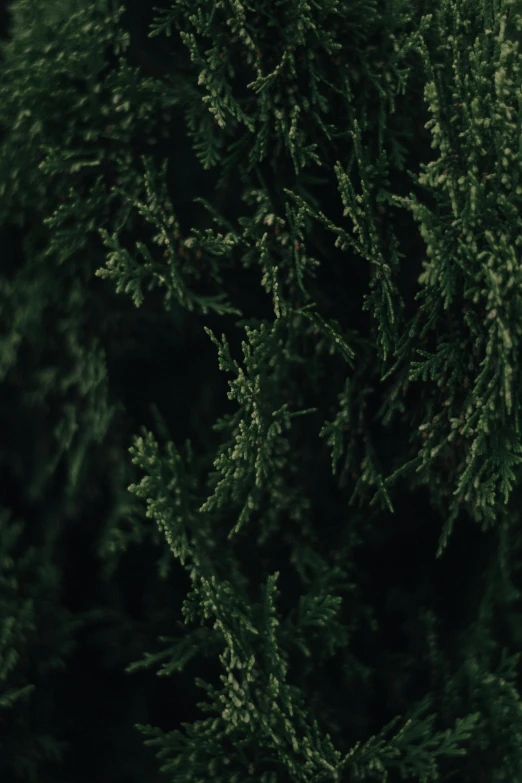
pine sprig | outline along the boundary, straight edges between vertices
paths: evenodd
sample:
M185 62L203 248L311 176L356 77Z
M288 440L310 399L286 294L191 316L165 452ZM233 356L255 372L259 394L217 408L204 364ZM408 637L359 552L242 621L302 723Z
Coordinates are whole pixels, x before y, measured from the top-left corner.
M466 744L479 720L479 712L456 720L453 730L434 731L435 714L423 715L430 707L430 698L425 698L415 706L411 714L399 729L395 731L401 719L395 718L377 735L369 739L366 743L353 749L343 761L343 766L351 767L354 780L364 780L371 776L384 783L389 780L389 771L396 770L402 779L417 778L420 783L427 783L440 780L439 767L439 760L466 755Z
M237 522L229 536L235 535L248 521L253 511L259 507L263 491L269 484L272 477L279 473L287 461L290 447L284 433L290 429L292 420L299 416L311 413L313 409L290 411L287 403L274 410L270 401L273 394L275 359L283 351L277 323L272 328L263 325L258 329L245 328L248 342L243 342L244 370L231 356L227 340L224 336L221 343L208 328L207 333L218 348L219 369L234 373L236 379L229 382L230 389L229 398L237 400L239 411L231 422L234 426L233 439L222 446L214 464L218 478L213 492L201 507L200 511L214 511L223 507L231 501L242 505Z
M422 311L430 314L430 323L420 331L418 321L412 324L416 357L409 355L411 380L422 379L426 416L419 427L426 442L420 450L423 479L428 482L449 451L456 450L459 470L452 475L453 495L448 504L448 516L455 519L461 502L478 521L492 525L501 507L507 503L520 472L520 429L517 396L517 355L520 336L519 321L519 274L514 260L519 196L518 122L515 117L520 56L512 42L504 40L505 10L485 36L471 32L462 10L468 7L464 1L458 10L445 3L437 20L440 37L446 24L456 31L445 47L447 68L452 62L455 75L449 88L443 87L435 71L432 53L422 40L419 45L430 80L424 92L434 118L428 125L441 156L425 167L418 183L445 199L453 219L435 215L415 197L394 200L410 210L417 221L427 246L428 260L419 279L421 287L418 297ZM428 351L418 345L437 329L436 348ZM469 38L471 44L466 57L457 42ZM499 42L492 59L489 39ZM440 326L445 323L452 326L451 334ZM493 155L493 138L499 154ZM472 350L464 355L467 346Z
M190 311L196 308L205 314L211 310L220 314L231 313L239 314L237 310L228 303L223 293L207 296L199 294L192 290L190 277L199 279L201 272L195 267L191 251L195 244L196 237L178 243L180 236L179 223L175 216L174 208L168 194L165 181L167 161L163 164L159 177L154 171L152 160L143 158L145 199L139 201L124 196L130 206L135 208L143 219L155 230L154 243L162 249L166 263L155 259L147 246L141 241L136 241L136 248L143 259L141 263L120 245L118 231L111 235L104 229L99 230L106 247L112 251L108 256L107 266L96 271L97 276L107 279L115 279L116 291L129 294L138 308L144 300L142 287L147 280L149 290L159 287L165 289L164 302L167 310L179 305ZM216 264L210 263L205 271L209 278L215 282L220 282ZM201 258L201 248L195 251L196 259ZM186 258L187 249L191 255Z

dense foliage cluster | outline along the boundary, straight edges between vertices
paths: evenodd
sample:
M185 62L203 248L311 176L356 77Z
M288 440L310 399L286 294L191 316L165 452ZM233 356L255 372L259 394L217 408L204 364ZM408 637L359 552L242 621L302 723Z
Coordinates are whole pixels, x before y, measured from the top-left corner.
M443 0L435 5L409 0L260 0L165 0L157 7L135 0L120 6L110 0L13 0L1 49L0 118L0 228L3 251L0 273L0 482L0 779L4 781L128 783L442 782L491 783L522 781L521 616L521 463L522 221L522 17L516 0Z

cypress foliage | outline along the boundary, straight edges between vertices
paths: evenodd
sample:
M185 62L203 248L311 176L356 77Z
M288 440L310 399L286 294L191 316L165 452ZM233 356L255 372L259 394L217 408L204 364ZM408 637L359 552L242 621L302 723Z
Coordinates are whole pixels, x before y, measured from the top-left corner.
M520 507L522 280L518 255L522 188L520 3L510 0L442 0L434 8L425 2L180 0L152 8L145 3L14 0L2 53L0 93L0 227L4 252L0 278L1 471L0 548L0 780L9 781L285 783L431 781L522 782Z

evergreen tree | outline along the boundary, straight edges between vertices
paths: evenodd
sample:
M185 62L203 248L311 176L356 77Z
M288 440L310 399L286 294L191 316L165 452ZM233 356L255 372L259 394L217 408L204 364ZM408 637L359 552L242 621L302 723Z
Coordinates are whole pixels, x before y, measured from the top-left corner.
M283 783L433 781L522 782L520 503L522 448L518 359L522 328L519 222L522 190L520 4L514 0L443 0L436 6L405 0L246 2L239 0L166 0L155 9L144 3L14 0L2 53L3 78L0 88L0 224L5 251L0 276L1 467L0 560L0 779L10 781Z

